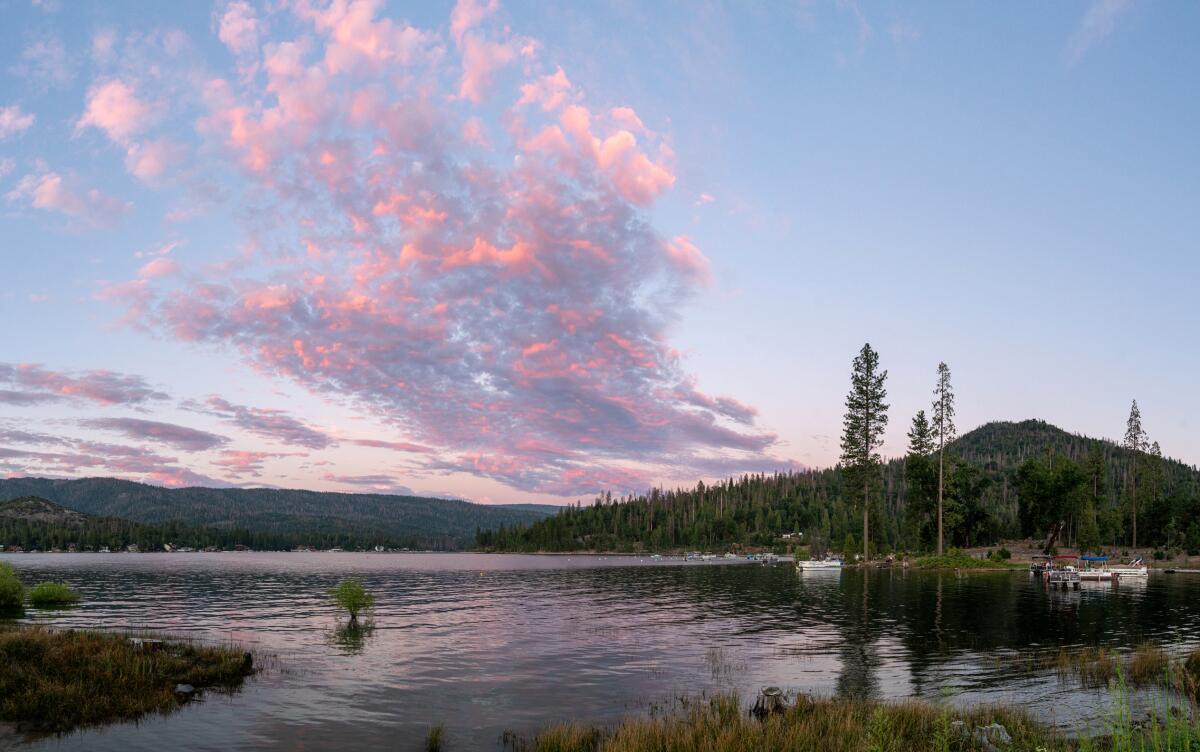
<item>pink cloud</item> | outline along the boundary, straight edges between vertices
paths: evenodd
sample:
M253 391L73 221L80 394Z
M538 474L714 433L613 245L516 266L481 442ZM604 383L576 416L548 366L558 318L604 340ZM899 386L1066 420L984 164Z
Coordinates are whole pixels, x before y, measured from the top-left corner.
M207 450L229 443L227 438L216 434L170 423L130 418L101 418L82 421L82 425L90 428L118 432L131 439L143 441L151 441L169 445L181 450L194 452Z
M76 124L77 132L89 126L102 130L116 143L127 144L130 138L144 131L150 124L155 109L138 97L133 87L119 79L112 79L94 84L89 90L85 111Z
M329 36L324 62L328 72L335 73L351 71L358 66L365 65L376 69L386 64L408 65L440 55L436 34L390 20L375 18L381 3L377 0L335 0L318 9L310 0L296 0L295 7L298 15L312 23L316 30Z
M169 276L178 273L179 269L179 264L170 258L163 257L159 257L150 261L141 267L138 271L138 277L142 279L154 279Z
M265 408L256 408L233 404L218 396L210 396L202 406L192 407L220 417L234 425L257 435L291 445L301 446L313 449L323 449L336 443L326 434L305 424L281 410Z
M556 110L563 105L573 88L563 69L559 67L554 74L542 76L534 81L523 84L520 88L521 95L517 102L517 106L537 104L545 111Z
M24 446L0 446L0 466L10 475L50 475L66 477L80 477L88 475L103 475L174 486L184 485L229 486L227 482L195 472L178 464L177 458L163 455L152 449L87 440L66 436L0 429L0 442Z
M239 56L247 56L256 52L261 28L254 8L248 3L241 0L235 0L226 5L219 21L218 38L230 51Z
M516 50L512 42L496 42L484 39L472 34L465 37L462 58L462 73L458 95L475 103L482 101L487 91L491 86L497 70L516 58Z
M39 174L28 174L21 179L13 190L6 194L6 198L11 202L25 201L34 208L49 211L55 211L96 226L112 225L132 207L129 203L108 196L95 189L82 188L72 179L66 178L54 172L44 172Z
M697 247L685 236L680 235L664 243L664 249L671 264L683 274L688 275L699 283L707 285L711 280L711 271L709 261Z
M643 489L657 476L731 468L791 467L771 454L777 437L757 427L753 407L700 392L669 339L682 302L701 291L712 275L703 253L685 236L664 236L651 225L648 210L675 182L668 141L645 126L632 108L592 106L561 68L538 65L536 43L508 32L492 42L477 27L491 10L483 4L461 4L452 30L463 54L462 67L438 54L437 35L380 17L380 3L344 0L321 4L299 0L292 8L312 28L268 47L261 76L205 84L200 134L244 176L255 205L271 217L271 230L248 226L247 251L212 271L190 270L184 284L159 285L151 274L123 292L138 322L182 340L230 347L261 373L289 380L321 397L366 411L389 423L404 440L345 440L352 444L416 453L411 466L427 472L467 472L531 491L568 495L606 488ZM195 407L259 436L314 449L335 445L331 435L278 410L235 405L215 395ZM485 139L483 125L494 106L478 104L495 88L494 101L514 103ZM495 75L527 48L520 83Z
M229 475L236 477L247 476L260 477L264 462L274 458L305 455L297 453L285 453L252 451L224 450L219 458L211 461L212 465L220 468Z
M169 170L184 160L185 148L167 138L162 138L138 144L131 144L127 151L126 168L132 174L145 182L153 182L164 175Z
M153 401L166 399L167 395L152 388L143 377L104 370L93 370L75 374L48 370L36 364L10 364L0 363L0 384L5 383L18 387L23 394L30 395L32 399L80 398L104 405L141 405Z
M410 442L402 442L368 439L359 439L349 442L355 445L374 448L383 448L401 452L420 453L429 453L435 451L430 447Z
M34 123L36 118L33 114L24 112L19 105L0 106L0 141L29 129Z
M456 44L461 45L465 34L468 30L477 26L487 17L495 12L498 8L498 0L487 0L487 2L479 2L475 0L457 0L450 17L450 24L451 32Z

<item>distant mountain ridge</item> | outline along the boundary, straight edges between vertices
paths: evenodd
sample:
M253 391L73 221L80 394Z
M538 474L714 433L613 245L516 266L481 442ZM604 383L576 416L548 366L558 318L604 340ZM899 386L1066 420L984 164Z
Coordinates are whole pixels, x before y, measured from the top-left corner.
M38 496L85 514L151 524L176 523L180 525L255 532L265 535L293 537L312 534L351 536L363 540L385 538L393 544L417 548L455 549L471 543L477 530L529 524L547 515L543 512L477 504L464 501L399 495L330 493L302 490L213 488L195 487L174 489L109 478L89 478L70 480L25 477L0 479L0 500L18 497Z

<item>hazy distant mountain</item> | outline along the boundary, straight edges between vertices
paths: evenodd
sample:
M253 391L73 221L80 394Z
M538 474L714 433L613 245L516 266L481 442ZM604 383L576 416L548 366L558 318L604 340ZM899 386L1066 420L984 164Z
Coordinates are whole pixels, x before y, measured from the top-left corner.
M303 490L208 488L197 487L173 489L108 478L65 480L38 478L0 479L0 500L35 495L89 515L115 517L142 523L168 523L230 530L237 529L268 535L292 537L316 534L351 536L358 541L385 539L389 544L425 548L458 548L471 543L477 530L531 523L546 516L546 512L435 498L373 494L328 493Z
M544 516L556 514L563 508L559 505L525 503L520 503L516 504L510 504L496 505L502 508L539 513Z

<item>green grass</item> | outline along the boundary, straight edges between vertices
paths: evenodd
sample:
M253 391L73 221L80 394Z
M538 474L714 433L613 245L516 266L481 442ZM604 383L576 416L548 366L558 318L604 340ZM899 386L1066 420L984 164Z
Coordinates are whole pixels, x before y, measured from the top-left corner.
M966 555L957 549L951 548L941 555L934 555L922 557L915 560L913 567L919 569L1025 569L1027 565L1013 562L1006 559L993 558L979 559Z
M573 722L552 725L529 739L507 731L503 737L505 748L517 752L962 752L977 749L969 737L974 728L999 722L1012 737L1011 752L1200 752L1200 726L1195 718L1195 706L1187 706L1182 695L1168 693L1160 706L1153 709L1150 719L1136 719L1131 709L1122 662L1111 653L1097 652L1090 657L1111 667L1116 700L1115 709L1100 733L1090 737L1069 737L1043 725L1023 710L997 706L968 709L950 709L920 701L881 702L859 699L815 699L802 695L783 712L760 722L752 718L736 697L724 695L701 701L683 699L677 711L652 717L632 717L610 727ZM1200 649L1179 664L1186 666L1191 661L1193 681L1200 681ZM1141 652L1148 668L1157 661L1154 647L1146 646ZM1137 661L1135 652L1126 662Z
M784 712L760 722L751 717L735 697L722 695L706 701L686 703L681 711L655 718L630 718L611 728L572 723L551 726L530 740L506 736L510 748L519 752L717 752L945 752L968 748L955 736L951 721L963 720L969 729L995 722L1002 723L1014 739L1013 750L1069 750L1068 741L1033 722L1023 712L996 707L951 712L923 702L882 703L853 699L813 699L802 696Z
M164 642L157 650L139 650L126 636L92 631L64 631L22 627L0 630L0 721L16 725L19 730L35 732L64 732L76 728L138 718L150 713L167 713L177 708L183 700L174 694L176 684L189 684L198 689L236 690L253 669L249 655L231 647L200 646L186 642Z
M444 748L444 727L440 724L431 728L425 740L425 752L443 752Z
M64 583L52 582L42 582L33 587L29 592L29 599L32 605L40 607L62 605L70 605L76 603L80 600L79 594Z

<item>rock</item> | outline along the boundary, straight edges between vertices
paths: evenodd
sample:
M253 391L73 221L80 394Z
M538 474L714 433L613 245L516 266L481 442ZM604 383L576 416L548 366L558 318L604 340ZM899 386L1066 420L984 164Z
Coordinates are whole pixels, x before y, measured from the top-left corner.
M994 723L987 726L976 727L973 736L973 740L978 747L985 752L998 752L1011 745L1012 740L1004 726L998 723Z
M771 686L761 690L751 713L760 720L772 714L785 712L786 706L786 700L781 689Z
M175 686L174 690L175 694L184 698L189 698L193 696L196 690L192 685L179 683Z

